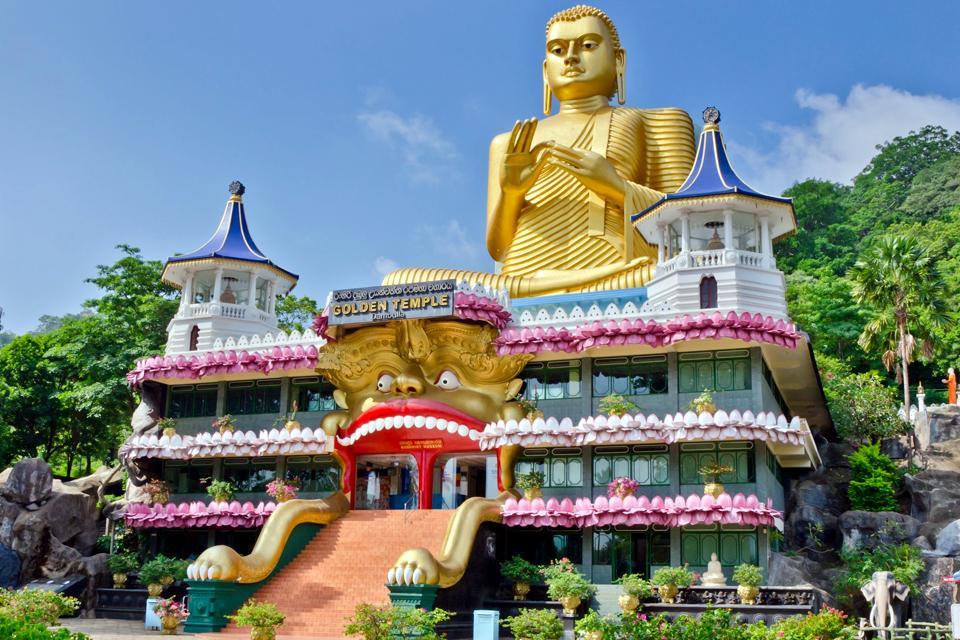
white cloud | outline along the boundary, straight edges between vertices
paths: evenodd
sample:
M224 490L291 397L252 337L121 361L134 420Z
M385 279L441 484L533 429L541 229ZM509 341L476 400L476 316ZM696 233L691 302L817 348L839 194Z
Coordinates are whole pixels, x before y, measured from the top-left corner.
M416 231L419 242L437 254L448 258L462 260L473 260L479 256L482 245L482 238L471 238L457 219L451 219L444 225L438 227L434 226L419 226Z
M960 129L960 99L951 99L936 95L916 95L884 85L869 86L855 85L844 100L833 94L819 94L803 89L797 91L795 97L800 107L812 111L814 115L810 125L796 126L768 123L762 126L777 137L775 148L768 152L738 145L728 140L734 162L740 159L744 166L743 177L755 187L770 193L779 193L794 182L814 177L846 183L858 174L875 154L877 145L929 125L940 125L951 131Z
M397 269L398 263L393 259L383 256L378 256L374 261L373 267L375 272L378 276L382 277Z
M439 183L442 177L451 175L450 161L458 157L454 145L429 118L418 114L405 117L387 108L362 112L357 117L367 134L374 140L383 143L401 155L405 166L414 182Z

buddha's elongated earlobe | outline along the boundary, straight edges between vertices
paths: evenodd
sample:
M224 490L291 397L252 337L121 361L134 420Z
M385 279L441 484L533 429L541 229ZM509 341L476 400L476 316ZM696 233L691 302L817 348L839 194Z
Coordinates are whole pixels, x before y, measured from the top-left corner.
M626 54L624 49L618 49L616 53L616 91L618 104L622 105L626 103L625 82L625 76Z
M547 62L544 60L543 67L543 111L544 115L549 115L552 107L552 93L548 81L546 68Z

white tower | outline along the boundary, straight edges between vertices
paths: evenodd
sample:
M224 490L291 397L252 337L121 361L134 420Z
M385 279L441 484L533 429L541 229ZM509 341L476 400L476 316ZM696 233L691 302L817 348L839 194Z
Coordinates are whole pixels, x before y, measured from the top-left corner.
M277 266L258 249L249 232L242 197L245 187L237 181L230 184L230 197L216 231L204 245L190 253L169 258L164 267L163 280L181 290L180 308L168 327L167 355L211 349L216 339L263 333L277 330L275 307L277 297L287 294L297 283L298 276Z
M786 318L785 283L783 274L777 269L772 247L772 241L796 229L795 213L791 199L762 194L745 183L734 171L729 162L719 126L720 114L715 107L704 110L704 127L700 135L696 158L690 174L678 190L633 217L634 225L648 242L658 247L658 260L653 278L647 285L648 303L651 308L682 314L712 310L760 313L777 319Z

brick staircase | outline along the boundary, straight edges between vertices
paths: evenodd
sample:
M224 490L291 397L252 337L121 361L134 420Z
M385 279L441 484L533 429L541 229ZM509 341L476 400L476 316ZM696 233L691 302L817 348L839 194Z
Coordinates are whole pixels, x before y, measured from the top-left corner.
M341 638L346 618L351 617L358 603L386 604L390 600L385 585L387 572L401 552L412 547L424 547L435 553L439 550L448 522L454 512L441 510L352 511L319 532L297 557L253 596L258 599L273 602L287 615L286 621L279 631L279 638ZM241 632L231 623L223 632L231 635Z

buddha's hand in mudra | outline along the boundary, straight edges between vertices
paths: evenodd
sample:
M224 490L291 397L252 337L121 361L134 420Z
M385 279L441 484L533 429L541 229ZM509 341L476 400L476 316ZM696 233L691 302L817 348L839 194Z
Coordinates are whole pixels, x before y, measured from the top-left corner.
M593 151L574 148L551 142L544 144L544 149L541 154L541 160L562 170L572 175L588 189L610 202L623 206L626 185L610 161L604 156Z
M501 189L504 194L521 197L525 195L536 181L545 164L544 150L551 143L542 143L532 147L532 142L538 123L536 117L522 121L517 121L513 127L500 170L499 180Z

